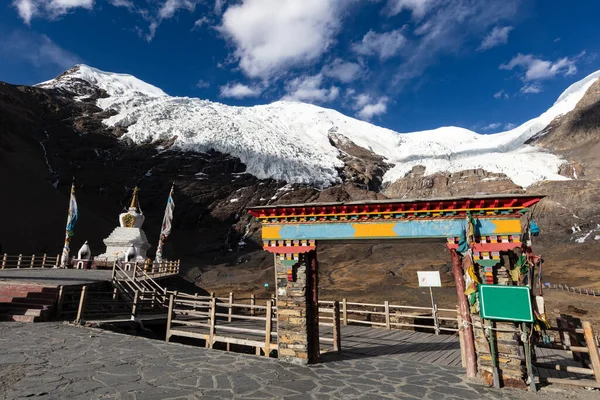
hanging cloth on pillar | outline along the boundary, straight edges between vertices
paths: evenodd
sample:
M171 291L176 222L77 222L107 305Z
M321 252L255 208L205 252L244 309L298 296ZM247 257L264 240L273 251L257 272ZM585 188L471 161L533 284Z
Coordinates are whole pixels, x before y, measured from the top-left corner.
M538 236L540 232L540 228L539 227L533 219L532 219L529 226L529 231L532 236Z
M466 231L467 242L470 248L472 242L474 241L475 230L474 229L474 224L475 222L470 212L468 210L466 214L467 226L467 233Z
M469 249L468 243L467 242L466 231L462 231L460 237L459 236L458 247L457 252L462 254L466 253Z

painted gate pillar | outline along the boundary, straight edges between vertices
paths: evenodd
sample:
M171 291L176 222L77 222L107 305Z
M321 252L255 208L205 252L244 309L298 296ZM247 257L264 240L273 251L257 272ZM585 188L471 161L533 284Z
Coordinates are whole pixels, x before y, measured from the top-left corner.
M266 247L274 256L276 279L276 285L278 348L278 359L297 364L305 364L317 362L319 357L317 274L316 248L313 241L280 241L281 246Z

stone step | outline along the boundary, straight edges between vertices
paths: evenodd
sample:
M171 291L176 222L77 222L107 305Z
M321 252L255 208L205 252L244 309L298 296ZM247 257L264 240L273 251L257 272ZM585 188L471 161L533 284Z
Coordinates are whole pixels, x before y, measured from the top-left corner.
M0 298L23 298L42 299L46 299L50 300L57 299L58 295L53 293L33 292L20 291L2 292L0 290Z
M31 323L35 322L40 321L40 318L35 316L29 315L16 315L0 314L0 321L6 321L25 322L29 322Z
M31 309L27 308L9 307L0 307L0 312L1 314L10 315L26 315L39 317L42 316L42 313L48 311L44 309Z
M14 303L25 304L32 304L45 305L49 307L51 307L55 305L57 300L56 298L39 298L17 297L13 297L9 303L16 304ZM0 297L0 303L5 302Z
M21 292L36 292L53 293L57 294L59 291L59 287L51 287L39 285L24 283L0 283L0 293Z
M37 309L44 310L52 308L53 304L35 303L30 303L16 302L14 298L13 301L8 303L0 303L0 310L3 310L7 308L16 309Z

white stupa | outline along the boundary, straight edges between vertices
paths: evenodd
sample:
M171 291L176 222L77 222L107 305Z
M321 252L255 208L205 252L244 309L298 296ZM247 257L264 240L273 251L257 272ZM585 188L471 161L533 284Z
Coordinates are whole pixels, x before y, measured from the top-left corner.
M138 192L138 188L135 187L130 206L128 211L119 215L119 226L103 241L106 246L106 252L96 257L95 260L112 262L118 260L133 262L145 262L147 250L151 247L144 232L141 228L145 218L139 207Z

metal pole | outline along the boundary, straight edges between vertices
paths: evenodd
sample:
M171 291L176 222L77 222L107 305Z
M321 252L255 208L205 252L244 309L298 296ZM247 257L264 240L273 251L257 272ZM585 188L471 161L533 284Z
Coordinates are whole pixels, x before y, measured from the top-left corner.
M496 349L492 321L488 320L487 324L489 332L489 337L490 351L492 367L493 375L493 384L495 388L500 388L499 375L498 365L496 355Z
M437 315L437 311L435 305L432 289L432 287L429 287L429 290L431 299L432 309L432 313L435 330L435 334L438 335L439 335L440 332L438 324Z
M531 356L531 346L529 340L529 336L527 327L527 323L524 322L522 325L524 336L524 346L526 362L529 390L536 392L537 390L534 377Z

